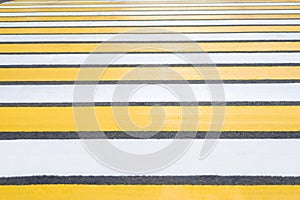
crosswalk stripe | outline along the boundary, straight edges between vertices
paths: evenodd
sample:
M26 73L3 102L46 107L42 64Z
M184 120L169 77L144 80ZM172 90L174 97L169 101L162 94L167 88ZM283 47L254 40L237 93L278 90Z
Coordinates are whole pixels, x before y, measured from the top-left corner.
M299 10L290 10L286 9L288 10L232 10L234 11L229 10L219 11L220 10L214 11L185 11L187 10L181 11L168 11L170 10L164 11L117 11L95 12L27 12L21 12L1 13L0 11L0 17L19 16L84 16L118 16L129 15L133 16L154 15L192 15L215 14L231 14L229 15L238 14L299 14L300 12Z
M137 7L123 8L125 7L103 8L104 7L99 8L95 7L91 8L82 8L84 7L77 8L71 7L73 8L9 8L5 7L0 9L1 13L22 12L71 12L69 11L76 12L90 12L88 11L95 12L117 11L162 11L169 10L180 11L180 10L184 11L199 10L199 11L208 10L216 11L217 10L242 10L240 9L247 10L296 10L300 8L299 4L296 6L271 6L273 7L267 6L242 6L228 7L224 6L220 7L211 7L205 6L207 7L195 6L191 7L191 6L169 7L170 6L150 7Z
M104 44L96 43L51 43L29 44L2 44L0 47L0 53L45 53L43 54L52 53L115 53L113 52L120 53L128 51L129 44L131 49L128 53L145 53L178 52L294 52L300 52L300 42L242 42L244 43L236 42L228 42L224 43L216 42L203 43L199 42L195 43L185 42L171 43L167 42L163 43L144 43L102 43Z
M254 26L263 25L268 26L275 25L277 26L289 24L290 25L300 25L300 20L295 19L291 20L233 20L178 20L166 21L168 20L162 21L163 20L155 21L105 21L83 22L0 22L0 27L32 27L30 28L37 27L96 27L147 27L158 26L165 27L198 26L248 26Z
M204 84L189 85L193 98L185 97L177 98L165 88L177 91L186 89L187 85L178 84L164 84L164 87L153 84L139 88L139 84L125 84L121 85L111 84L104 84L95 86L94 97L94 101L98 103L121 102L147 102L155 105L155 102L176 102L173 104L177 105L184 102L191 102L191 105L195 105L195 103L218 102L223 102L226 100L221 97L212 98L210 92L210 88ZM273 83L263 84L259 83L255 84L247 83L240 83L238 84L224 84L223 86L227 104L232 103L237 106L244 105L255 105L270 105L282 102L285 102L283 104L289 105L289 102L296 105L300 104L300 95L296 92L300 90L300 83ZM92 86L79 84L73 85L48 85L26 85L9 85L0 86L0 92L7 95L0 97L0 102L5 103L25 103L38 104L41 106L48 103L68 103L69 105L80 100L76 99L73 99L73 93L75 86L79 87L88 88ZM135 90L136 87L140 89L129 99L114 96L114 91L117 89L129 93ZM28 91L25 95L22 90ZM56 95L51 96L47 95L52 93ZM270 102L268 103L260 103L262 102ZM86 102L86 100L81 101Z
M292 26L279 26L274 25L270 26L198 26L176 27L161 27L157 26L153 27L148 27L148 29L141 29L141 27L73 27L58 27L48 28L44 27L10 28L0 28L0 34L14 34L18 35L27 34L101 34L114 34L130 32L141 33L160 33L164 32L183 33L229 33L250 32L254 33L265 32L280 32L284 33L289 32L300 32L299 26L296 25Z
M226 106L226 112L224 124L222 131L298 131L300 128L299 116L300 118L300 106ZM0 107L1 119L0 131L7 132L54 131L76 131L72 107ZM144 126L149 123L149 116L142 113L150 113L152 106L126 107L121 107L99 106L95 108L95 113L103 131L122 131L115 120L113 116L117 114L120 118L125 117L121 114L129 111L132 119L140 126L136 127L131 124L126 125L123 130L132 131L142 131ZM182 130L181 123L181 114L182 108L195 110L195 106L186 107L170 106L163 106L166 115L165 124L160 131L190 131L194 124L190 124ZM208 106L201 106L196 107L201 117L198 131L205 131L209 130L212 113L212 107ZM93 107L77 107L79 113L87 113L94 110ZM86 131L96 131L99 127L87 122ZM156 129L155 125L160 126L161 121L160 117L156 117L151 120ZM118 109L117 113L114 113L113 109ZM156 131L154 129L150 130L151 126L148 131ZM196 116L191 116L191 119Z
M114 184L109 180L110 176L117 176L120 178L123 176L136 176L148 176L150 181L152 176L161 176L161 180L165 176L176 176L179 181L181 176L195 176L196 185L209 184L209 175L221 176L213 185L223 184L230 181L230 176L241 176L241 180L240 184L235 179L231 180L232 184L242 185L247 184L247 176L249 185L251 180L255 180L255 176L261 177L261 181L253 181L251 185L280 184L280 181L276 182L276 178L268 180L269 176L274 176L281 180L280 177L286 177L286 185L290 177L292 182L299 183L299 179L293 177L299 175L299 164L295 158L299 155L300 151L299 146L300 142L299 139L285 139L281 140L271 139L246 139L236 140L224 139L219 141L215 148L213 153L206 159L202 160L198 159L200 152L205 140L195 140L186 151L186 153L181 157L171 166L158 171L148 172L143 171L138 174L115 171L111 167L100 164L86 151L80 140L10 140L0 141L0 153L2 161L6 165L0 165L0 177L16 177L25 176L34 179L34 176L70 176L70 180L68 177L62 178L62 181L72 181L72 176L82 176L82 180L75 179L74 183L83 183L85 175L91 177L83 184L97 184L97 176L103 179L108 175L108 179L105 184ZM159 149L172 143L172 139L163 139L159 140L155 139L141 140L136 139L128 140L117 139L105 141L96 139L97 145L105 144L105 142L111 142L125 152L132 152L139 155ZM147 179L140 178L140 184L147 185ZM191 180L186 180L187 185L191 184ZM190 142L191 140L184 139L183 142ZM156 184L162 182L158 179ZM47 179L43 181L39 179L43 182L47 183ZM165 177L167 182L169 177ZM197 180L197 176L201 177ZM200 178L204 175L204 179ZM95 197L95 194L90 194Z
M78 74L81 70L87 73L96 74L94 73L102 74L101 69L93 68L86 68L82 69L76 68L59 68L0 68L0 83L19 82L32 82L36 81L47 82L71 81L71 83L76 80ZM102 81L137 80L158 80L158 76L160 80L205 80L197 70L193 67L182 67L178 66L173 68L163 67L158 68L154 67L141 68L137 69L141 72L133 77L125 77L126 74L135 69L134 67L112 67L105 69L105 73L98 79ZM231 66L225 67L217 67L218 72L221 80L246 80L278 80L276 81L285 80L300 80L300 66L276 66L274 71L274 67L260 66L249 66L247 67ZM177 74L182 77L181 79L162 72L167 70L172 70ZM199 72L208 73L214 69L208 67L206 68L202 67ZM95 81L94 76L90 81ZM212 81L216 78L211 76ZM209 76L205 78L209 81ZM163 77L159 75L163 73Z
M253 14L243 14L245 15L240 14L230 15L231 14L224 15L220 14L212 15L207 14L205 15L169 15L155 16L151 15L137 16L47 16L35 16L31 17L25 16L19 17L15 16L7 17L0 17L0 22L13 22L13 21L17 22L28 21L28 22L33 21L87 21L106 20L110 21L111 20L140 20L138 21L145 20L190 20L213 19L217 19L215 20L224 19L300 19L300 14L282 14L277 14L267 15L261 14L257 15Z
M107 185L103 186L95 185L31 185L27 186L0 186L0 189L4 198L8 200L15 200L15 193L21 194L24 200L28 200L36 198L36 195L43 196L43 199L48 200L66 198L77 200L82 199L93 200L100 196L106 199L118 199L121 195L125 199L150 199L169 198L171 194L173 200L180 200L187 197L192 200L207 198L230 199L240 199L240 195L245 200L249 200L257 197L258 195L265 200L279 200L283 198L287 200L296 200L299 193L299 186L219 186L202 186L180 185L176 186L172 185L158 185L154 186L142 185L116 186ZM131 197L127 196L131 193Z
M117 65L127 67L130 65L172 65L193 64L195 65L200 64L206 66L214 63L214 65L284 65L299 66L300 62L300 53L296 52L286 53L269 53L271 52L257 53L208 53L210 60L201 60L202 63L195 63L187 61L173 53L142 53L119 54L117 53L111 54L107 53L101 54L97 54L96 60L89 60L88 57L91 54L65 54L61 53L55 54L11 54L13 55L5 54L1 54L0 57L1 61L0 66L6 68L25 67L29 68L33 66L42 67L59 67L59 65L63 65L68 66L77 65L77 67L89 65L94 65L98 67L104 67L112 65ZM199 55L199 53L185 53L185 56L190 57ZM107 61L115 58L120 58L111 63L107 63Z
M26 44L29 43L56 43L60 42L67 43L73 42L80 43L90 43L109 42L110 39L113 39L113 42L201 42L199 41L208 42L228 42L232 41L245 42L256 42L277 41L281 42L300 41L300 33L283 33L277 32L279 33L196 33L182 34L180 38L176 37L176 34L169 34L165 33L159 34L142 34L144 35L134 33L125 35L119 38L112 34L55 34L33 35L0 35L0 44L11 43L22 43Z

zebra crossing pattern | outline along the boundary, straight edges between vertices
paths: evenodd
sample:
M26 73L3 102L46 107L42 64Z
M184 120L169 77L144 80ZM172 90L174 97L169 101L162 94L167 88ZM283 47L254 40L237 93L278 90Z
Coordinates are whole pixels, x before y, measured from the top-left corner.
M0 3L0 200L30 199L88 199L233 199L296 200L300 198L300 0L219 0L203 1L181 0L9 0Z

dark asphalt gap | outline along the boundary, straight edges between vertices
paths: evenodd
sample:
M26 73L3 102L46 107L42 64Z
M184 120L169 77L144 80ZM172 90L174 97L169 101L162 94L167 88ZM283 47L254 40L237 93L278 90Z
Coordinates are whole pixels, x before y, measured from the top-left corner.
M80 139L174 139L176 136L176 139L204 139L209 134L212 138L214 135L219 137L219 139L300 139L300 130L298 131L275 131L271 132L267 131L258 131L254 132L244 131L228 131L219 133L215 132L189 132L187 131L183 132L165 131L156 133L148 131L141 132L133 131L129 132L115 131L104 131L104 135L97 132L81 132L80 137L78 132L0 132L0 140L17 140L22 139L35 140L42 139L51 140L55 139L59 140ZM135 134L138 137L134 137Z
M108 67L112 68L129 67L135 68L134 67L138 68L145 67L161 67L166 65L154 64L144 64L140 65L122 64L117 64L106 66L108 65L96 65L98 64L93 65L81 64L83 65L73 64L68 65L64 64L65 65L57 64L52 64L34 65L36 64L28 65L4 65L0 63L0 68L82 68L104 68ZM300 64L298 63L262 63L242 64L231 63L229 64L223 64L220 63L218 64L168 64L167 67L217 67L252 67L259 66L270 67L274 67L279 66L277 67L286 66L300 66Z
M245 43L266 42L300 42L300 40L280 40L282 39L275 40L262 39L258 40L208 40L204 41L200 40L190 40L170 41L166 40L162 41L115 41L96 41L98 40L92 41L39 41L11 42L4 42L0 41L0 45L3 44L81 44L100 43L98 44L106 43L104 44L113 43L193 43L197 42L202 43ZM91 53L95 53L97 52L93 52ZM68 34L67 34L65 35L70 35Z
M26 185L57 184L77 184L110 185L300 185L300 177L292 177L270 176L31 176L27 177L18 177L0 178L0 185Z
M0 85L80 85L84 84L91 85L100 84L98 85L105 84L188 84L229 84L258 83L300 83L300 78L298 79L291 79L287 80L279 79L254 80L200 80L150 80L152 81L146 80L123 80L117 81L119 80L111 81L0 81Z
M300 101L241 101L231 102L219 101L213 102L209 101L207 102L79 102L57 103L0 103L0 107L84 107L105 106L300 106Z
M92 34L90 33L46 33L48 34L42 33L24 33L20 34L0 34L1 35L64 35L68 34L69 35L81 35ZM251 31L241 32L244 33L299 33L300 31L300 30L298 31L279 31L281 32L275 31L270 31L266 32L262 31ZM240 32L206 32L204 33L211 34L215 34L236 33L242 33ZM157 34L169 34L171 33L165 32L152 32L150 33ZM182 34L189 34L192 32L179 32ZM193 32L193 34L200 34L204 32L202 32ZM139 33L140 35L147 34L151 34L146 32L144 33ZM117 33L111 32L113 33L104 33L107 34L119 34ZM133 34L131 33L121 33L124 34ZM6 28L10 28L12 27L8 27ZM173 34L177 34L179 33L175 33ZM1 16L0 18L1 20Z
M126 52L126 54L157 54L155 53L164 54L168 54L172 53L185 54L195 53L199 54L218 53L224 53L222 54L231 53L249 53L247 54L256 53L298 53L300 52L297 48L297 50L290 50L284 51L286 50L267 51L189 51L183 52L179 51L165 52L164 51L158 52ZM44 55L49 54L53 55L58 54L66 54L64 55L73 54L71 55L80 54L90 54L88 55L95 54L116 54L116 55L124 53L125 52L120 51L118 52L25 52L27 53L19 52L14 53L8 52L1 52L1 55Z

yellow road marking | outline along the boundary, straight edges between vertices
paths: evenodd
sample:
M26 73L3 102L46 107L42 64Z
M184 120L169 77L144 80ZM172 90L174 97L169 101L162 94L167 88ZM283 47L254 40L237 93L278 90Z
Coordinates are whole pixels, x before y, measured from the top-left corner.
M54 43L26 44L0 44L0 53L31 53L57 52L61 53L66 52L74 53L79 52L127 52L182 52L215 52L213 51L224 52L229 51L233 52L246 51L300 51L300 42L232 42L227 42L223 43L219 42L213 42L203 43L199 42L187 43L183 42L177 43L154 43L148 42L150 43L58 43L60 44Z
M7 8L1 9L1 12L71 12L87 12L92 11L96 12L103 11L125 11L129 10L136 11L148 11L153 10L151 11L170 10L176 11L185 10L290 10L295 9L295 10L300 8L300 6L237 6L212 7L207 6L203 7L199 6L200 7L187 7L189 6L175 7L162 6L160 7L133 7L117 8L119 7L111 8Z
M205 131L209 130L212 114L213 106L185 106L181 107L177 106L164 106L165 116L163 120L161 111L158 107L144 106L116 106L112 107L108 106L100 106L96 107L38 107L0 107L0 131L22 131L26 132L35 131L76 131L73 113L73 108L77 116L80 117L80 124L84 127L79 127L80 131L95 131L100 129L90 117L95 113L102 131L154 131L158 130L163 131L178 131L176 130L190 131L194 129L193 124L187 124L183 127L181 127L182 108L190 113L194 113L198 108L199 116L192 114L186 117L191 121L195 121L195 117L199 117L199 122L198 131ZM300 106L227 106L224 126L222 131L300 131ZM135 126L127 122L128 112ZM119 127L121 122L125 120L126 123ZM222 109L222 107L217 106L216 109ZM118 121L116 122L114 117L118 117ZM151 125L151 117L149 113L153 116Z
M33 21L77 21L98 20L159 20L183 20L181 19L191 20L196 19L194 20L209 19L291 19L296 18L294 19L300 18L300 14L288 14L280 15L282 14L268 15L254 15L248 14L250 15L184 15L180 16L176 15L160 16L66 16L68 17L62 16L46 16L24 17L0 17L0 22L11 21L24 21L28 22Z
M204 199L217 200L251 200L255 199L268 200L299 200L300 194L300 186L281 186L277 185L267 186L231 186L227 185L217 186L182 185L28 185L26 186L0 186L1 200L17 200L21 198L24 200L56 200L60 199L79 200L98 200L99 198L107 200L115 200L120 199L129 200L163 200L167 199L180 200L184 199L195 200Z
M92 74L97 74L102 75L98 80L110 81L115 80L189 80L204 80L216 79L215 75L208 75L216 68L202 67L200 69L196 69L193 67L181 67L179 66L170 68L166 67L156 67L138 68L139 73L129 77L124 75L128 74L130 71L138 69L131 67L117 67L104 69L98 68L20 68L0 68L0 82L3 81L75 81L79 72L86 74L86 77L93 77L85 80L94 80L95 76ZM289 66L275 67L266 67L262 66L252 67L236 67L217 67L218 72L222 80L259 80L278 79L283 80L296 79L300 79L300 66L288 67ZM179 76L174 76L169 73L164 73L171 69ZM201 74L201 73L205 75L205 79ZM90 73L93 76L89 76ZM180 75L183 78L179 78Z
M136 33L156 33L169 31L172 32L190 33L207 32L240 32L238 33L247 32L300 32L299 26L212 26L206 27L192 26L190 27L157 27L145 28L141 29L140 27L88 27L84 28L80 27L76 28L64 28L60 27L56 28L3 28L0 29L0 34L57 34L59 33L63 34L71 33L69 34L76 33L122 33L130 31L134 31Z

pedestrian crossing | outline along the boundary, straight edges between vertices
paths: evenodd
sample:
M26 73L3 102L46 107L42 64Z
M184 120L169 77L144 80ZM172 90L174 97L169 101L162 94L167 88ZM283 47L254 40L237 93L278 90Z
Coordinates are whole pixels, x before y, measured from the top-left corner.
M0 2L0 175L0 200L30 199L89 199L239 199L277 199L298 200L300 196L300 37L300 0L239 0L187 1L153 0L10 0Z

